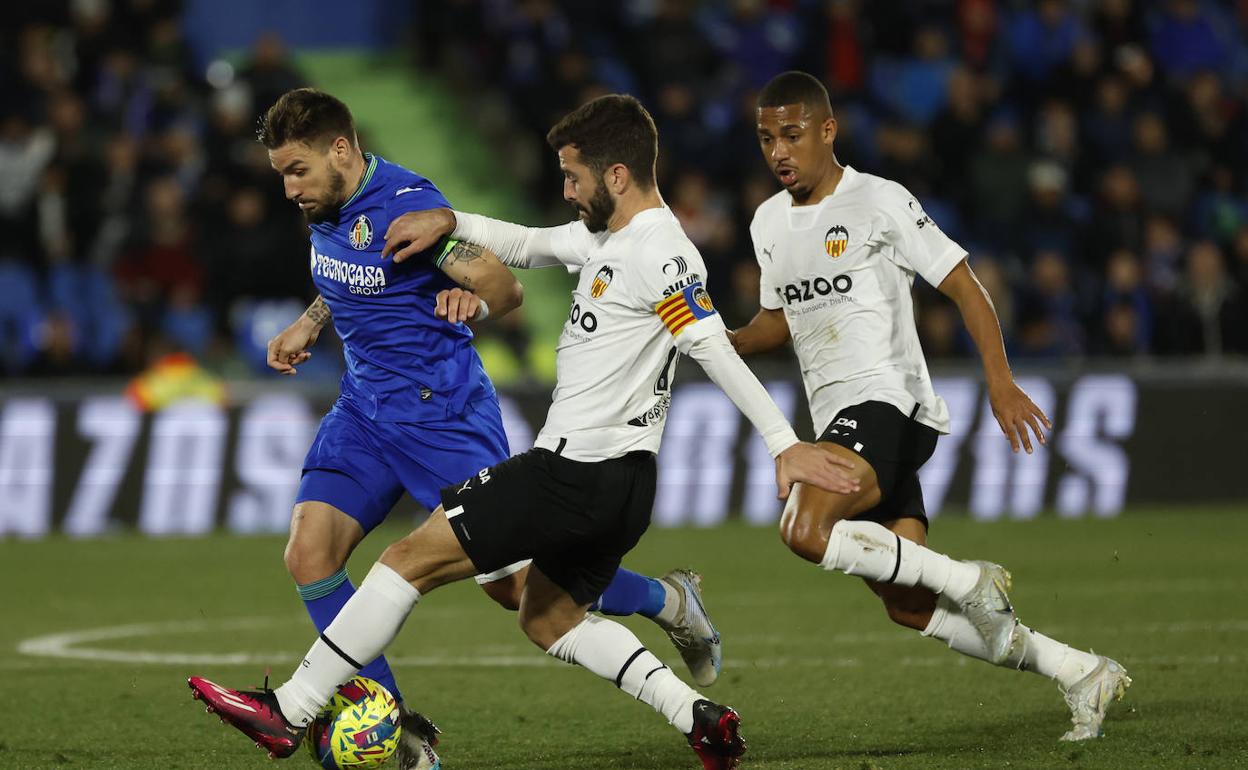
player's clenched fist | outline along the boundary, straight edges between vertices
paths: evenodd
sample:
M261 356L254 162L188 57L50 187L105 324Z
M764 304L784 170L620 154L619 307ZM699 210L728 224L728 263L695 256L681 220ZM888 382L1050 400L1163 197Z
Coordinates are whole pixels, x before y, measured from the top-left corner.
M436 295L435 314L453 324L462 322L480 320L484 319L486 304L473 292L457 287L441 291Z
M267 348L267 362L268 366L285 375L293 375L297 373L296 366L311 358L312 353L307 349L314 344L318 337L322 327L309 319L306 313L269 341Z
M411 256L418 254L431 247L444 237L454 231L456 223L454 213L449 209L432 209L423 211L408 212L392 220L385 234L385 242L382 252L382 259L392 255L396 263L402 262Z

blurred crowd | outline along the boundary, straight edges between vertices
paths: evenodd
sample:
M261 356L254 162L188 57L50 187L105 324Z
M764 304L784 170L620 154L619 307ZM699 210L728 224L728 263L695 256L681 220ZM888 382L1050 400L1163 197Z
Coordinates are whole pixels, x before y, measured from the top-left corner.
M828 84L839 123L837 154L843 163L897 180L909 188L946 232L972 251L972 264L994 298L1014 356L1068 360L1085 356L1218 355L1248 353L1248 0L720 0L626 0L615 4L543 0L413 0L416 22L409 44L421 77L433 72L454 86L466 113L494 146L503 166L556 221L569 216L544 133L565 111L611 90L638 94L659 122L661 188L710 266L713 295L732 323L747 321L757 307L757 271L746 229L756 205L779 189L755 148L754 101L757 88L785 68L807 69ZM10 7L0 28L0 373L11 376L138 372L171 352L187 353L226 374L263 371L264 342L309 300L310 281L291 259L306 252L306 230L296 209L285 202L254 131L256 114L285 90L305 83L277 36L262 36L242 62L195 66L177 0L72 0ZM916 293L924 348L935 358L969 356L972 349L952 306L927 286Z
M195 66L186 43L179 4L163 0L77 0L9 7L0 30L0 374L25 376L137 372L175 352L245 370L263 366L264 344L278 323L289 322L307 302L310 282L299 257L307 252L307 231L297 210L284 200L263 148L255 140L255 113L287 89L305 84L276 37L262 37L241 67L218 61L205 71Z
M660 129L660 185L707 261L717 303L733 323L745 322L757 308L757 272L746 228L757 205L779 189L757 149L753 102L758 88L782 70L797 68L816 74L828 86L840 129L835 149L841 162L907 185L942 228L970 250L972 265L995 299L1012 355L1046 360L1094 356L1248 354L1248 0L727 0L638 0L608 4L528 0L450 0L422 3L417 27L419 66L441 72L471 96L470 111L503 147L511 173L525 180L533 198L557 207L561 181L542 137L567 109L612 90L635 93L648 105ZM974 354L954 308L929 287L918 291L920 330L926 352L936 358Z

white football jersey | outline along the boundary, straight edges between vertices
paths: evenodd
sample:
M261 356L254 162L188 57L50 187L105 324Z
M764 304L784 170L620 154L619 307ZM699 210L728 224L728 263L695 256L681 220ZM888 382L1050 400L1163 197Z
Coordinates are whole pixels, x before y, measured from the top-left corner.
M704 287L705 267L701 256L669 209L665 207L641 211L617 232L590 233L581 221L571 222L552 233L552 251L569 270L580 274L557 350L557 381L547 419L534 444L577 461L599 461L618 457L635 450L657 452L671 399L672 380L679 352L687 352L694 342L714 334L723 334L725 328Z
M889 403L943 434L949 431L948 410L943 400L935 394L917 334L910 291L916 272L935 287L968 255L927 216L915 198L900 184L847 167L833 194L810 206L793 206L788 191L782 191L760 205L749 228L761 270L760 303L766 309L783 309L792 337L817 434L822 432L841 409L870 400Z

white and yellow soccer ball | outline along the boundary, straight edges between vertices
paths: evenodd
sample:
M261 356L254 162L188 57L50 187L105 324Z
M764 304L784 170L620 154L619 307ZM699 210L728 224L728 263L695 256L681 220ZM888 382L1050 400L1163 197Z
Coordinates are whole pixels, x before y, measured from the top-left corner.
M393 696L384 686L369 678L356 676L341 687L318 716L308 727L307 744L316 762L327 770L345 770L380 767L397 751L400 737L400 712Z

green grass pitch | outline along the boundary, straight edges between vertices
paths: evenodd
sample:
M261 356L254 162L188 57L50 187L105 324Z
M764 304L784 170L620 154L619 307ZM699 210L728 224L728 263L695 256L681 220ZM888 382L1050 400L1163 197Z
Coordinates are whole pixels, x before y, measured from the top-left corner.
M786 553L773 530L734 525L712 530L652 530L627 563L652 575L687 564L704 572L707 603L725 639L726 673L706 695L739 708L750 747L743 767L771 770L902 770L912 768L1248 768L1247 577L1248 511L1241 509L1132 511L1112 520L976 523L948 515L933 523L934 546L957 557L997 559L1015 573L1014 602L1023 621L1064 641L1111 655L1125 664L1136 683L1108 718L1106 738L1077 746L1057 742L1069 718L1054 682L964 659L935 642L890 625L875 598L855 579L823 572ZM184 685L187 674L200 674L234 686L259 684L268 663L280 682L314 638L281 560L282 537L147 540L126 536L94 541L0 542L0 650L0 768L266 768L272 764L240 735L204 713ZM524 639L511 614L493 606L470 581L431 594L417 607L390 653L405 694L444 728L442 756L447 770L522 768L526 770L692 770L698 764L681 737L655 713L584 671L550 661ZM657 654L683 673L679 657L648 620L625 620ZM390 526L368 539L351 564L357 580L398 527ZM313 767L302 751L285 766Z

